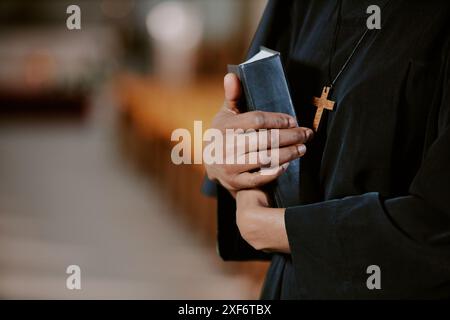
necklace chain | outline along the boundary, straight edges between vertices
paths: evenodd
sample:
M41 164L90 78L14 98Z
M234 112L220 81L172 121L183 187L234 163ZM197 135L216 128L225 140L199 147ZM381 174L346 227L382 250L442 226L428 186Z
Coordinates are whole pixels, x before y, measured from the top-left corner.
M363 34L360 37L357 42L352 51L345 61L335 77L331 81L331 70L332 60L336 49L337 43L338 34L340 29L341 18L342 4L343 0L339 0L338 7L338 15L336 25L334 38L334 42L332 46L329 63L329 77L331 82L329 86L331 90L339 78L348 65L351 60L357 51L363 41L369 32L370 29L367 28ZM384 4L383 9L391 1L389 0Z

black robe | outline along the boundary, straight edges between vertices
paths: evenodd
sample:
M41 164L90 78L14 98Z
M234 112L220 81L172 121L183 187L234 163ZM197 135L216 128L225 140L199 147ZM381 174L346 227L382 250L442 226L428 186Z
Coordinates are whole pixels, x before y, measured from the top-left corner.
M268 299L363 298L421 298L450 297L450 92L449 71L450 5L448 1L409 1L343 0L340 25L336 31L338 0L315 0L289 1L269 1L248 55L256 54L260 45L280 51L300 125L311 127L316 108L311 105L312 96L319 96L323 86L329 84L331 77L335 76L366 28L367 7L374 3L381 7L382 29L370 31L336 84L330 98L336 102L334 112L326 111L320 128L301 161L301 203L286 209L285 221L292 255L270 254L256 251L241 238L235 222L235 202L225 189L218 187L218 248L223 260L273 259L261 297ZM365 282L370 275L365 271L369 265L378 265L381 271L381 290L369 290ZM335 33L337 40L334 54L332 49ZM330 68L330 53L333 57Z

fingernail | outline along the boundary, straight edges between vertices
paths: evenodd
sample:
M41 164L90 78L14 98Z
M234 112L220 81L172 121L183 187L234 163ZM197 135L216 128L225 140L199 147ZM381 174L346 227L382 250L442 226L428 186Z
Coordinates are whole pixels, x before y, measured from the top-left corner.
M300 145L297 147L299 154L303 155L306 151L306 146L304 145Z
M308 141L312 136L313 134L313 131L309 129L308 129L306 133Z
M290 127L296 127L297 123L296 122L293 118L289 118L289 123Z
M285 171L286 171L289 166L289 162L288 162L286 163L285 163L282 165L281 166L284 172Z
M236 115L239 113L235 110L237 109L226 107L225 110L235 115Z

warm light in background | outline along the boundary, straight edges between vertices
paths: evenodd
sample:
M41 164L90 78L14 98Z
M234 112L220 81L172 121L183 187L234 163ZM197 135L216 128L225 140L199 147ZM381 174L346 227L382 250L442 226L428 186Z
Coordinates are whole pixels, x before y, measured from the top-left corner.
M185 3L178 1L167 1L155 5L149 12L146 18L146 23L147 29L156 44L153 48L155 72L160 79L168 84L175 85L191 81L194 75L195 69L195 51L201 41L203 32L203 26L200 14L193 3Z
M148 14L146 20L147 29L151 36L156 40L168 45L182 49L194 47L200 42L203 31L203 26L198 12L192 3L184 3L180 1L169 1L165 2L162 2L154 6Z

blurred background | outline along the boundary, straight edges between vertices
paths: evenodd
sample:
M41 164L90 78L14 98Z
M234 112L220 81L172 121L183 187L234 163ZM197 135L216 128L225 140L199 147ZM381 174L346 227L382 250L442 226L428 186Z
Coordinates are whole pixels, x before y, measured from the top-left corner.
M216 229L215 200L200 193L204 170L201 165L175 166L170 159L172 130L185 127L193 132L193 120L203 120L205 129L223 101L222 79L228 63L242 62L265 5L265 0L197 0L187 1L135 0L43 0L39 1L1 0L0 5L0 298L137 299L257 299L267 265L261 262L225 263L217 256L215 246ZM66 269L70 264L81 267L81 290L68 290ZM65 12L73 3L81 8L81 29L68 30L65 22L72 15Z

